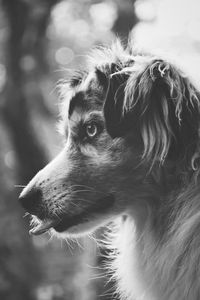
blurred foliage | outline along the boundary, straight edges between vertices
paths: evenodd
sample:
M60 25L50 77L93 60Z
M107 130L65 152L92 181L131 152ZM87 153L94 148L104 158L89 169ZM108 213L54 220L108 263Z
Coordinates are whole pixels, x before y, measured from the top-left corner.
M1 138L0 149L0 236L0 299L7 300L29 299L38 300L77 300L112 299L112 285L106 284L106 277L101 275L102 255L94 242L88 238L80 240L78 245L73 241L68 242L56 240L51 240L48 235L34 238L28 236L28 220L22 218L23 212L17 202L17 197L21 189L19 185L25 185L31 177L53 157L58 153L62 146L62 142L56 131L56 123L58 112L58 103L56 89L56 82L70 73L72 69L83 66L85 62L85 56L93 46L104 44L110 44L116 35L121 37L125 45L130 31L136 45L148 49L160 48L175 53L184 62L192 76L196 78L200 76L198 71L200 62L199 8L199 0L166 0L93 0L60 0L0 0L0 134Z

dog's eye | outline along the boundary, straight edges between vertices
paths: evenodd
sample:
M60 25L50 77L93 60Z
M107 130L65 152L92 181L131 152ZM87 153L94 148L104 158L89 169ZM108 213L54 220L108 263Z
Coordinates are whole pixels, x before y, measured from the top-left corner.
M89 138L94 138L98 133L98 127L96 123L92 122L92 123L86 125L86 133Z

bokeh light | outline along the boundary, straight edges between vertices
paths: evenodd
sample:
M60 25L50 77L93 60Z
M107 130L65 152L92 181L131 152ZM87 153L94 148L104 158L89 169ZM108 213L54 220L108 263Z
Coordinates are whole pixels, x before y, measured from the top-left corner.
M117 7L114 3L110 2L101 2L103 3L92 4L89 10L90 15L92 19L94 26L99 29L104 31L105 30L111 30L115 21L117 17Z
M135 11L139 19L145 21L151 21L155 19L156 17L156 6L154 2L153 1L149 1L141 0L135 3Z
M9 151L5 154L4 159L5 164L8 168L13 169L16 167L16 163L15 156L16 155L14 150L11 150Z
M66 47L62 47L58 49L55 53L55 59L58 64L64 65L68 64L72 62L74 58L74 53L71 48Z

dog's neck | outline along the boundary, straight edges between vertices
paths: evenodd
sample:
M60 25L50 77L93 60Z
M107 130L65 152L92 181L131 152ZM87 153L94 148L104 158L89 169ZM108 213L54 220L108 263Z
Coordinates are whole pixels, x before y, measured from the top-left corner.
M119 254L113 263L120 284L122 299L135 300L175 300L179 299L186 300L190 299L195 300L199 299L200 292L199 281L200 273L199 266L195 265L200 261L200 203L199 198L200 190L194 181L188 187L181 190L172 191L165 196L159 199L155 199L157 204L152 208L149 207L142 211L142 222L138 217L140 212L131 211L120 225L116 231L116 235L114 239L114 246L118 248ZM143 204L148 202L146 200Z

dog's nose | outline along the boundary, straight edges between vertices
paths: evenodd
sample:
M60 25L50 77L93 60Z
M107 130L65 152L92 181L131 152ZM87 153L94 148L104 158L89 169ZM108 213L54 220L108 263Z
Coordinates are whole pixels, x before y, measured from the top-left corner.
M42 192L40 189L36 188L29 190L25 188L22 192L19 197L19 200L22 206L25 210L31 214L36 214L40 213L41 208L42 196Z

